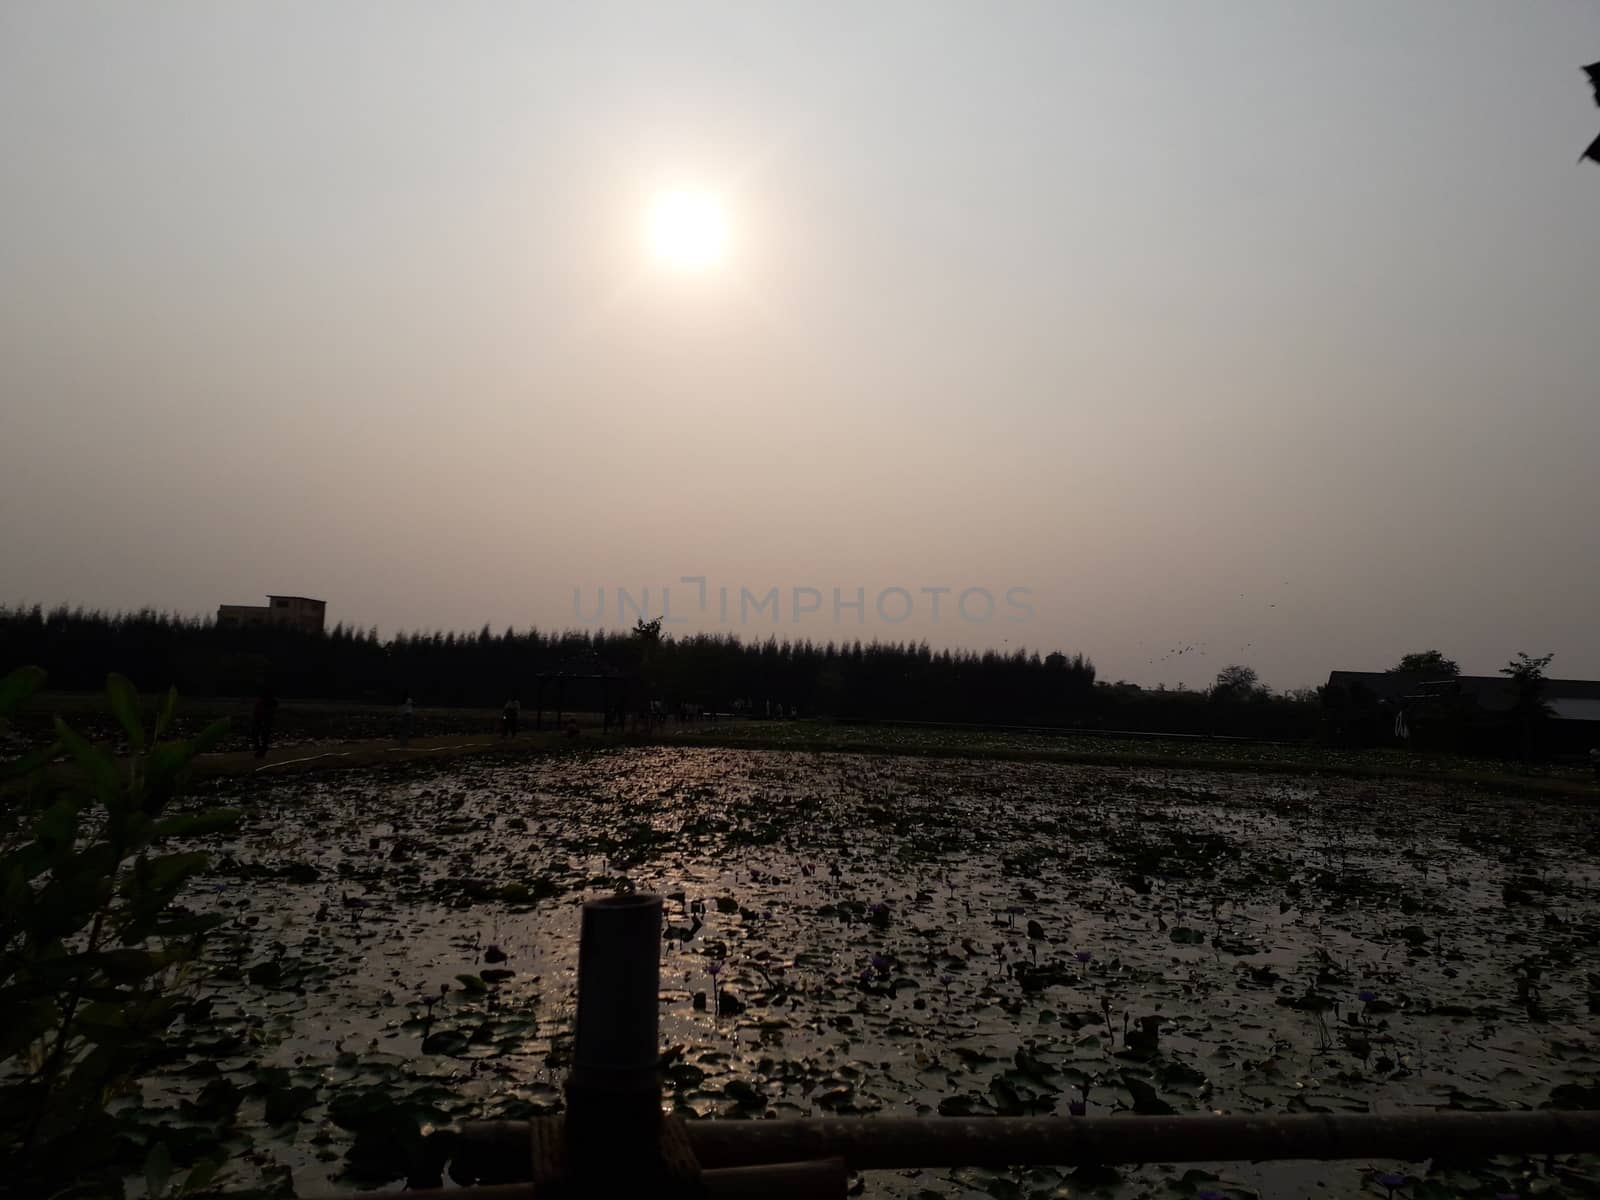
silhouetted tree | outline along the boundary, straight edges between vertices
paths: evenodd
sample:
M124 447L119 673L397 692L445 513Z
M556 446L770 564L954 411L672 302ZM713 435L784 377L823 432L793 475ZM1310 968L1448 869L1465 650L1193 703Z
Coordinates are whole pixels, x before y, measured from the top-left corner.
M1232 702L1264 697L1266 689L1261 685L1256 671L1251 667L1234 664L1226 667L1218 673L1210 691L1211 699L1219 701Z
M637 676L670 706L686 701L726 707L736 697L784 704L809 715L1005 724L1039 724L1184 732L1211 731L1278 738L1308 738L1316 728L1317 710L1262 693L1254 705L1206 705L1202 693L1145 690L1097 683L1093 661L1067 652L935 650L924 642L743 641L727 633L668 636L659 621L640 621L631 631L507 629L502 635L402 630L383 640L376 629L339 625L324 635L271 627L223 628L208 620L151 612L108 614L73 610L0 607L0 671L20 663L39 663L59 690L99 690L108 669L192 696L247 697L268 682L282 700L321 699L391 705L411 691L419 704L499 707L513 691L531 695L533 675L563 671Z
M1519 727L1521 753L1525 758L1531 756L1537 745L1539 732L1552 712L1541 696L1546 678L1545 670L1553 659L1553 654L1536 657L1520 651L1499 673L1509 676L1516 692L1511 714Z
M1428 674L1443 677L1452 677L1460 674L1460 668L1456 662L1445 657L1437 649L1405 654L1394 667L1389 669L1390 673L1407 673Z

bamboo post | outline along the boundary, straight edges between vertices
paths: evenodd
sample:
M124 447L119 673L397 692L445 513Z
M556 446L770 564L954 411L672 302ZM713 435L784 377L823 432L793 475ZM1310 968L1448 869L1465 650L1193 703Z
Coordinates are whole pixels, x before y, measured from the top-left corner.
M567 1104L565 1134L569 1167L580 1174L591 1167L614 1170L620 1161L650 1162L657 1160L661 1121L658 1032L659 962L663 901L655 895L619 895L586 902L582 910L578 971L578 996L573 1065L566 1086Z

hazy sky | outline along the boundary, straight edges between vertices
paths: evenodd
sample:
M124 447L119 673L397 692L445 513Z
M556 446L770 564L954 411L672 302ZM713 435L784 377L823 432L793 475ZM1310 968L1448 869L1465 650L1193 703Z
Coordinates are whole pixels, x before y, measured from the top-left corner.
M1600 10L1583 3L1420 2L657 4L8 3L0 16L0 600L208 611L276 591L327 598L332 619L382 627L571 626L621 586L699 627L718 627L717 588L727 587L733 631L1085 651L1108 678L1201 685L1234 660L1285 688L1436 645L1472 671L1493 671L1515 651L1556 652L1554 674L1600 676L1600 167L1574 162L1600 126L1580 65L1600 57ZM671 186L710 189L729 212L731 247L719 270L676 272L649 257L641 232L650 200ZM777 586L781 611L739 623L739 593ZM996 598L988 624L952 612L969 587ZM793 587L816 587L820 613L792 620ZM1027 588L1031 619L1007 622L1006 589Z

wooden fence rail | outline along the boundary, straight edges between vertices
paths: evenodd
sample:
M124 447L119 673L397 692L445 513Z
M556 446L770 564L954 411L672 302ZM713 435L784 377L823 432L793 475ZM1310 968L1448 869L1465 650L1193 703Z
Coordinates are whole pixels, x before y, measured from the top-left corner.
M1284 1160L1475 1158L1491 1153L1548 1154L1600 1150L1600 1111L1476 1112L1426 1112L1398 1114L1306 1114L1247 1116L1120 1116L1081 1118L838 1118L795 1120L712 1120L687 1122L688 1141L705 1167L740 1167L838 1156L853 1170L1042 1165L1062 1166ZM529 1129L526 1122L488 1122L465 1125L461 1151L468 1176L504 1183L529 1178Z
M528 1200L557 1180L561 1196L700 1193L716 1200L812 1200L844 1196L848 1171L922 1168L1100 1165L1281 1160L1480 1158L1487 1154L1550 1154L1600 1150L1600 1111L1455 1112L1434 1110L1383 1114L1022 1118L887 1118L663 1122L659 1070L658 998L662 901L656 896L617 896L584 904L581 928L574 1065L567 1083L563 1122L481 1122L464 1125L450 1174L467 1188L406 1194L414 1200Z

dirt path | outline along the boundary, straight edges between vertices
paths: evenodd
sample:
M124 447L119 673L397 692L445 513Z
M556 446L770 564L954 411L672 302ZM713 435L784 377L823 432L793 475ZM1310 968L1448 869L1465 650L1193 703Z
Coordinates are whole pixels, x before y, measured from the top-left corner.
M266 778L301 772L458 758L479 755L511 756L548 753L561 750L626 745L641 738L587 731L574 738L552 731L505 738L490 735L417 737L403 745L393 738L299 744L272 750L262 759L247 751L204 755L196 764L196 775L206 778L251 775Z

